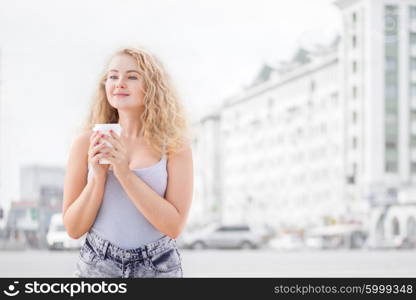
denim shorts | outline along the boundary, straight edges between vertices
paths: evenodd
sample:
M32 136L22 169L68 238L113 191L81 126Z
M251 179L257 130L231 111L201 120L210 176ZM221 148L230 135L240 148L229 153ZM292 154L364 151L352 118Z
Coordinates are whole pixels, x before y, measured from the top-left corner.
M174 278L183 277L182 264L182 260L175 240L168 236L165 236L155 241L138 248L125 250L113 244L96 233L92 229L87 235L85 240L80 250L79 257L74 275L75 277L86 278L157 278L161 277Z

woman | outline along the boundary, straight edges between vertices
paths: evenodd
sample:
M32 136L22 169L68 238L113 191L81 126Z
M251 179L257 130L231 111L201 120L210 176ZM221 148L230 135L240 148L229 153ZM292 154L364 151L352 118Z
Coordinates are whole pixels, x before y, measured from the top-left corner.
M78 277L182 277L181 257L175 240L184 228L192 200L193 186L193 166L188 123L182 106L161 64L150 54L140 49L124 49L113 55L99 83L98 92L84 131L74 141L70 151L64 189L63 220L69 236L77 239L86 234L86 238L81 250L75 274ZM123 128L120 136L113 132L108 136L90 130L97 123L118 123ZM106 158L111 164L98 164L100 158ZM106 146L105 139L112 147Z

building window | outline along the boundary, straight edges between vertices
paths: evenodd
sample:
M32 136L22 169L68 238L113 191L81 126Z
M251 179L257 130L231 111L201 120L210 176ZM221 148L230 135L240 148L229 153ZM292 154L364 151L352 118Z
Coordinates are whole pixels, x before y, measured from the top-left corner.
M390 122L392 123L386 123L386 134L389 135L390 139L389 138L390 142L392 137L397 138L397 123L396 123Z
M410 9L409 13L411 21L412 20L416 20L416 7L414 6L410 6L410 8L408 9Z
M356 35L353 35L352 38L352 48L355 49L357 45L357 39Z
M357 137L353 137L352 141L352 145L353 149L357 149L358 144Z
M410 88L410 92L411 96L414 96L412 97L416 96L416 83L412 83Z
M357 23L357 14L358 13L354 12L352 14L352 21L354 25Z
M397 29L398 5L386 5L385 8L385 16L384 20L385 24L385 30L386 32L391 31L396 31Z
M411 57L410 60L410 70L412 71L416 71L416 57Z
M385 169L387 173L396 173L398 170L397 162L393 161L387 161L385 165Z
M334 106L338 105L338 94L336 93L332 93L330 97L331 97L332 103Z
M395 100L387 99L385 104L386 120L391 120L391 115L395 115L397 116L398 111L397 104ZM397 119L396 117L395 119Z
M394 151L397 147L397 145L395 141L387 141L386 144L386 149L389 151Z
M352 71L353 73L357 73L357 62L354 60L352 63Z
M389 72L393 72L397 71L397 63L396 59L393 59L389 57L386 57L385 71L391 73Z
M400 234L400 229L399 222L397 218L398 217L394 217L392 223L392 235L395 236L399 236Z
M412 46L416 45L416 33L412 33L414 32L410 33L409 38L409 42L411 46Z
M354 111L352 113L352 118L353 124L356 124L357 122L357 113L358 112Z
M395 125L397 121L397 118L395 114L393 113L389 113L391 114L387 114L386 117L386 123L390 125Z
M397 147L398 143L397 126L389 126L391 127L386 127L386 134L385 155L385 171L388 173L393 173L397 172L398 168L398 154Z
M388 35L387 37L386 35L386 39L385 50L386 58L391 58L395 59L397 58L398 48L397 44L392 42L393 41L387 40Z
M398 75L397 71L394 71L388 72L386 70L385 75L385 82L386 86L392 87L390 86L392 86L396 87L397 85Z
M390 150L389 148L389 151L386 151L386 155L387 161L396 161L397 157L397 151L395 150Z
M386 85L386 95L385 95L387 99L397 99L397 85L393 84L388 84L390 85Z
M357 91L357 87L355 86L354 86L352 88L352 93L353 99L357 99L357 93L358 95Z
M316 87L315 85L315 81L313 80L311 80L310 85L310 92L314 92Z

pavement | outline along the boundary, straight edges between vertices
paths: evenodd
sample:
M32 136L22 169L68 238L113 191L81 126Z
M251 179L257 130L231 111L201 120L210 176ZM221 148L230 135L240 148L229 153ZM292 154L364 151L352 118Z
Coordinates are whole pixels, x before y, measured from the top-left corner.
M416 277L416 250L319 250L314 251L308 250L285 252L268 249L254 250L181 250L184 277L318 277ZM0 277L72 277L78 256L78 251L22 250L24 251L0 251Z

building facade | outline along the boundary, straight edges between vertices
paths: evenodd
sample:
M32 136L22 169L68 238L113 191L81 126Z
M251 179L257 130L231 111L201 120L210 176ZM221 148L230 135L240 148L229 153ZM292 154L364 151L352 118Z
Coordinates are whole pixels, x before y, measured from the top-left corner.
M228 223L243 222L271 224L275 227L299 227L304 228L332 223L354 222L363 224L371 232L385 237L414 235L416 194L411 192L415 185L416 163L416 0L340 0L336 2L342 19L342 30L332 44L311 49L299 49L291 61L263 66L253 84L225 100L220 113L220 126L222 178L222 221Z
M220 136L220 114L214 111L193 125L194 131L194 137L192 145L194 156L194 195L188 222L190 228L194 225L198 226L213 222L219 222L221 219L221 210L222 188L221 184L222 180L222 176L220 156L221 141Z
M403 238L407 235L413 235L416 198L410 192L415 184L416 106L416 87L415 83L416 77L416 1L412 0L376 1L372 0L352 1L343 0L337 2L341 12L344 23L339 55L341 63L342 82L341 86L346 115L346 175L353 180L354 184L347 184L346 202L368 202L369 210L369 228L371 239L371 244L375 245L385 239L391 240L395 235Z
M52 215L62 212L63 196L63 189L65 173L65 169L60 167L53 167L34 165L27 165L20 168L20 199L11 203L11 207L7 219L6 230L9 232L19 232L27 238L33 247L47 247L46 236Z
M337 48L337 41L332 45L313 54L301 49L289 64L278 66L264 66L254 84L234 97L228 99L221 113L221 137L224 142L222 150L224 177L224 223L249 222L258 225L263 223L275 226L294 227L303 227L310 223L315 223L332 218L342 218L346 208L343 201L344 179L343 110L338 91L339 82Z
M4 123L5 119L4 112L4 107L2 94L3 90L2 73L2 50L0 47L0 162L4 162L5 143L4 132ZM4 168L0 168L0 229L4 228L5 224L6 214L5 215L6 209L6 205L5 192L4 175L5 173Z

